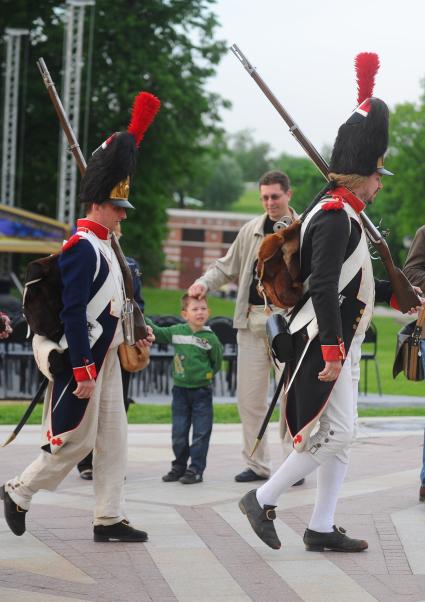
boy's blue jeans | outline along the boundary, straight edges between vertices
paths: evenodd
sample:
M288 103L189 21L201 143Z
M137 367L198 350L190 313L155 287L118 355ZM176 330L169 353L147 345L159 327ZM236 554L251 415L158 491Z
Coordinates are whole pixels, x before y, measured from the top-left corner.
M172 390L172 446L175 458L171 466L183 474L187 467L189 457L190 461L189 468L201 476L206 466L206 460L212 428L213 420L212 387L188 388L174 386ZM192 425L192 442L189 446L189 433Z
M421 471L420 476L422 486L425 486L425 428L424 431L424 437L423 458L423 462ZM425 373L425 340L421 340L421 343L422 363L424 370L424 375Z

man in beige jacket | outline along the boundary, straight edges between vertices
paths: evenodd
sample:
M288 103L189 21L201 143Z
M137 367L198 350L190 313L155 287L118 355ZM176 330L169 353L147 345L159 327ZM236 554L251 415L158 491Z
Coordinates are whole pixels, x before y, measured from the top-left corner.
M284 216L294 217L294 212L289 206L292 193L288 176L279 171L270 171L261 177L259 183L260 197L265 213L247 222L242 228L225 256L215 261L202 277L196 280L188 290L188 295L201 297L229 282L239 283L234 318L234 325L238 330L237 389L238 405L243 431L243 449L242 454L247 468L234 477L237 482L245 482L268 479L271 472L270 454L265 434L254 456L250 456L257 435L268 407L267 399L270 371L273 366L268 350L266 335L266 323L268 315L264 310L264 302L256 290L256 267L258 250L265 235L273 233L273 225ZM271 305L272 311L283 311ZM281 435L285 431L281 427Z
M409 251L403 271L411 283L421 288L422 292L425 292L425 225L422 225L417 231ZM419 501L425 502L425 428L424 430L424 441L422 466L420 474L420 479L421 483L419 493ZM423 365L425 370L425 338L423 338L425 334L423 329L421 342L422 358Z

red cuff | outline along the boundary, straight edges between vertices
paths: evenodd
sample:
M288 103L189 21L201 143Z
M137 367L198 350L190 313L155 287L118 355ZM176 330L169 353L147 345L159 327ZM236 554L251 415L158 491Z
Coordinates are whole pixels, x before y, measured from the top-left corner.
M398 303L397 299L394 293L393 293L390 299L390 303L389 303L392 308L400 311L400 307Z
M73 372L76 382L79 382L89 380L95 380L97 375L95 363L91 363L80 367L73 368Z
M344 360L346 357L344 342L339 343L341 344L335 345L321 345L323 359L326 361L331 361Z

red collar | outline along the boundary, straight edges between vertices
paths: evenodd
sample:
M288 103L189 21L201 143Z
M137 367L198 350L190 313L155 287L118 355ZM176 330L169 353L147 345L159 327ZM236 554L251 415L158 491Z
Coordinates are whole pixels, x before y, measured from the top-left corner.
M341 186L329 191L329 194L333 197L340 197L346 202L359 214L366 206L364 202L356 196L350 190L346 188Z
M107 240L109 237L109 229L101 224L92 220L86 218L84 219L77 219L77 231L86 231L93 232L99 239L103 240Z

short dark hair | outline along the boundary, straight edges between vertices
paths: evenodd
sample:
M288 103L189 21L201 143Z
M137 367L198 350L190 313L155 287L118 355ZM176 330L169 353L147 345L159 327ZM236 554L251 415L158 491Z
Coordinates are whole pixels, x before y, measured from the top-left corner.
M190 296L190 295L186 293L181 298L181 309L182 311L186 311L188 306L190 302L194 300L196 301L200 300L196 297ZM202 300L206 300L204 301L207 302L206 298Z
M86 202L82 204L82 205L84 209L84 215L86 216L92 211L93 205L95 203L91 202Z
M284 191L284 192L288 192L290 189L290 181L288 176L284 173L275 169L274 171L269 171L262 175L259 181L259 187L266 185L279 184Z

